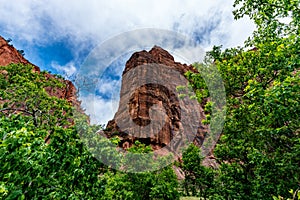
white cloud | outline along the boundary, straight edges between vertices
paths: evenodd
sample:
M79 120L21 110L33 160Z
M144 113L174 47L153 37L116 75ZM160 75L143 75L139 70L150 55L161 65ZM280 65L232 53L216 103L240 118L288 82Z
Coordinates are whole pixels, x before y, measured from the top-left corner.
M90 116L91 122L93 124L106 124L109 120L113 119L114 115L118 108L118 100L113 100L115 99L110 100L106 100L98 96L89 94L91 95L86 96L82 96L81 95L80 100L82 100L82 106L86 109L86 113Z
M116 90L116 87L120 87L120 80L113 80L105 79L101 81L98 85L99 85L97 89L98 89L99 92L104 93L110 93Z
M6 32L12 33L26 40L43 43L47 38L43 37L46 35L55 39L59 37L68 35L73 37L74 42L79 41L85 41L87 37L94 40L96 44L122 32L140 28L159 28L172 30L177 23L180 27L179 31L188 33L193 31L196 22L199 27L212 16L210 14L219 15L224 25L215 30L216 33L221 32L230 36L233 32L245 33L245 27L250 25L248 20L247 23L241 23L233 29L229 29L226 22L233 23L233 18L231 13L232 9L233 0L224 2L223 0L206 1L194 0L185 1L177 0L166 0L162 1L158 0L151 1L131 0L127 1L119 0L106 1L92 0L75 0L71 1L51 0L40 1L36 0L21 0L17 3L4 0L0 0L1 7L0 18L0 24L5 25ZM212 35L212 37L218 37L217 33ZM229 41L237 38L229 37ZM222 38L212 39L213 42ZM242 39L243 34L239 34Z
M54 62L52 62L52 67L64 75L65 77L69 77L76 73L77 70L74 64L74 62L70 62L63 66L60 65Z

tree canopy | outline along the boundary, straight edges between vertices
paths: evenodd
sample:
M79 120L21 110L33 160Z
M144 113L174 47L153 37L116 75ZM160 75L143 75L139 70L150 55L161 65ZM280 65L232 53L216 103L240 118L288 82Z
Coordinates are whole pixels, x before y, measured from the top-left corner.
M204 66L208 67L213 64L217 67L222 77L226 90L227 111L226 120L221 137L213 152L219 164L219 169L215 171L214 185L211 187L213 192L211 195L216 199L266 199L290 197L290 191L299 191L300 183L300 119L300 75L299 14L299 1L288 1L284 0L276 1L236 0L234 6L238 8L233 12L236 19L247 16L255 22L257 28L252 37L246 41L245 47L227 49L223 50L220 46L207 53L206 63L194 65L199 69L200 74L186 73L199 98L204 98L208 92L201 74L201 70Z

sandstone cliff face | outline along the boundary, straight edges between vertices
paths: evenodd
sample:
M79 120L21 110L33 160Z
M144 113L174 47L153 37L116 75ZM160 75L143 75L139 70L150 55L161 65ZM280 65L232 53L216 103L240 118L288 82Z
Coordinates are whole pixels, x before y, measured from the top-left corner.
M12 63L16 63L29 64L34 66L34 70L36 71L40 71L40 69L36 66L32 64L21 55L12 45L8 44L8 43L5 39L0 36L0 66L4 66L8 65Z
M30 65L34 66L34 71L38 73L40 72L40 68L35 65L31 63L26 59L11 45L3 38L0 35L0 68L1 70L1 66L5 66L14 63L30 64ZM80 102L77 100L76 95L76 89L74 85L71 81L67 80L60 80L64 83L65 87L54 90L51 88L46 88L46 90L51 96L55 96L62 99L66 99L68 101L72 103L72 105L78 107L76 108L80 108ZM50 78L55 78L55 76L47 73L45 76L49 79Z
M134 53L127 62L122 78L122 83L119 108L113 120L109 121L106 131L102 132L108 137L112 137L116 135L121 139L120 147L125 149L131 146L137 140L151 146L153 150L163 150L158 154L165 154L167 149L173 152L182 147L184 142L191 141L200 147L203 142L205 134L208 130L207 126L201 124L201 120L205 117L202 107L197 103L191 103L188 97L182 100L178 96L176 92L176 87L180 85L184 85L188 82L184 77L184 73L189 70L196 71L192 66L175 62L173 56L163 49L155 45L149 52L143 51ZM161 149L166 146L165 150Z

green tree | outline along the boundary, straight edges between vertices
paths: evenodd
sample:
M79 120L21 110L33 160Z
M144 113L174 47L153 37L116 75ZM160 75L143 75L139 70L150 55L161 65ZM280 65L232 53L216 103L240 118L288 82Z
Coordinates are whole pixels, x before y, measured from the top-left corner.
M63 87L63 81L46 77L44 73L34 72L32 66L17 64L1 67L0 82L1 106L0 127L0 195L1 199L67 199L90 198L100 198L103 193L103 187L104 183L99 178L99 174L104 173L106 167L93 157L80 139L77 128L69 122L74 122L72 106L65 100L60 99L48 95L45 88L50 86L53 90ZM94 132L101 127L88 126L86 116L76 116L76 122L79 128L86 127L88 132Z
M227 110L227 116L221 137L214 151L216 158L220 165L215 177L215 194L222 199L272 199L273 195L288 198L290 189L296 190L300 183L300 153L299 149L300 143L299 133L300 129L299 115L300 111L300 83L299 14L299 1L282 0L278 1L238 0L234 2L237 8L234 12L236 19L248 16L256 23L257 29L252 36L246 43L247 50L243 48L222 49L221 47L214 47L212 51L207 54L205 65L213 63L218 69L223 79L226 90ZM188 73L187 75L196 91L197 98L205 102L207 90L200 71L199 74ZM288 17L289 23L283 23L283 17ZM204 64L197 64L198 67Z
M135 172L129 170L127 173L118 171L111 171L105 174L103 178L107 183L105 187L105 199L171 199L179 199L178 186L177 176L175 174L171 166L169 166L160 170L152 172ZM146 154L144 158L141 158L140 153L148 153L152 151L150 147L143 144L138 141L136 141L134 145L130 148L129 147L129 152L138 154L138 162L140 162L141 167L148 162L147 165L158 164L150 160L148 156L154 156L151 154ZM132 162L135 157L126 157L125 155L125 159ZM124 161L125 166L121 166L126 168L126 161Z
M257 28L254 32L252 40L249 40L250 44L264 43L264 42L276 40L276 39L292 35L299 36L299 32L300 28L299 26L300 22L300 4L299 0L279 0L275 1L261 0L235 0L234 5L237 8L233 12L235 19L239 19L247 16L255 22Z
M212 188L213 190L214 180L214 172L211 168L203 166L202 162L204 159L199 148L193 144L192 144L183 152L182 159L183 162L182 167L183 171L185 175L184 184L183 182L184 191L185 195L189 196L189 195L202 197L206 199L207 198L213 193Z

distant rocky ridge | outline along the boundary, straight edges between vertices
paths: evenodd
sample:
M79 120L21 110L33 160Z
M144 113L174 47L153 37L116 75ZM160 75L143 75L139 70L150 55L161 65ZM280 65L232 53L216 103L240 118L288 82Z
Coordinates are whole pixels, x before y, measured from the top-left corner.
M10 44L4 38L0 36L0 66L4 66L14 63L17 64L17 63L28 64L34 66L34 71L38 73L40 73L40 68L37 66L31 63L20 54L17 49L16 49ZM73 103L71 104L79 109L80 109L80 101L77 99L76 94L76 89L74 85L71 81L67 80L61 80L63 79L59 80L64 83L65 87L54 90L51 88L45 88L49 95L58 97L58 98L62 99L66 99L67 101ZM52 78L56 78L54 75L47 73L45 75L47 79ZM1 71L1 67L0 68Z
M189 70L195 72L197 72L192 65L188 65L175 62L174 58L170 53L158 46L154 46L149 52L144 50L133 54L126 64L125 70L123 72L119 108L115 116L107 125L106 130L101 133L102 134L109 138L117 135L121 139L120 146L125 149L129 148L137 140L151 146L153 150L159 150L168 145L175 137L174 133L178 131L182 125L182 121L181 120L184 109L186 115L190 115L197 110L200 114L199 119L193 122L196 127L196 133L183 133L188 137L192 137L192 141L198 146L201 146L204 140L205 135L208 130L208 126L201 123L201 120L205 118L204 111L200 104L198 104L193 107L196 110L188 110L192 108L178 103L178 95L171 92L165 86L158 84L145 84L137 88L129 98L129 102L122 102L131 87L137 87L137 83L141 79L148 79L150 66L162 65L179 73L181 77L184 77L184 73ZM132 126L120 128L120 127L116 120L128 117L129 115L133 122L140 127L144 127L151 123L151 119L157 122L164 120L164 124L160 130L155 127L150 127L147 135L138 132L142 129L132 127ZM168 116L163 119L157 119L155 114L151 116L155 118L150 119L150 114L149 109L155 105L162 106ZM162 77L165 76L166 80L172 80L176 86L181 84L178 76L174 75L163 74ZM137 74L125 76L137 67L143 65L147 65ZM134 135L128 134L128 132L134 132ZM165 150L162 154L167 153Z

